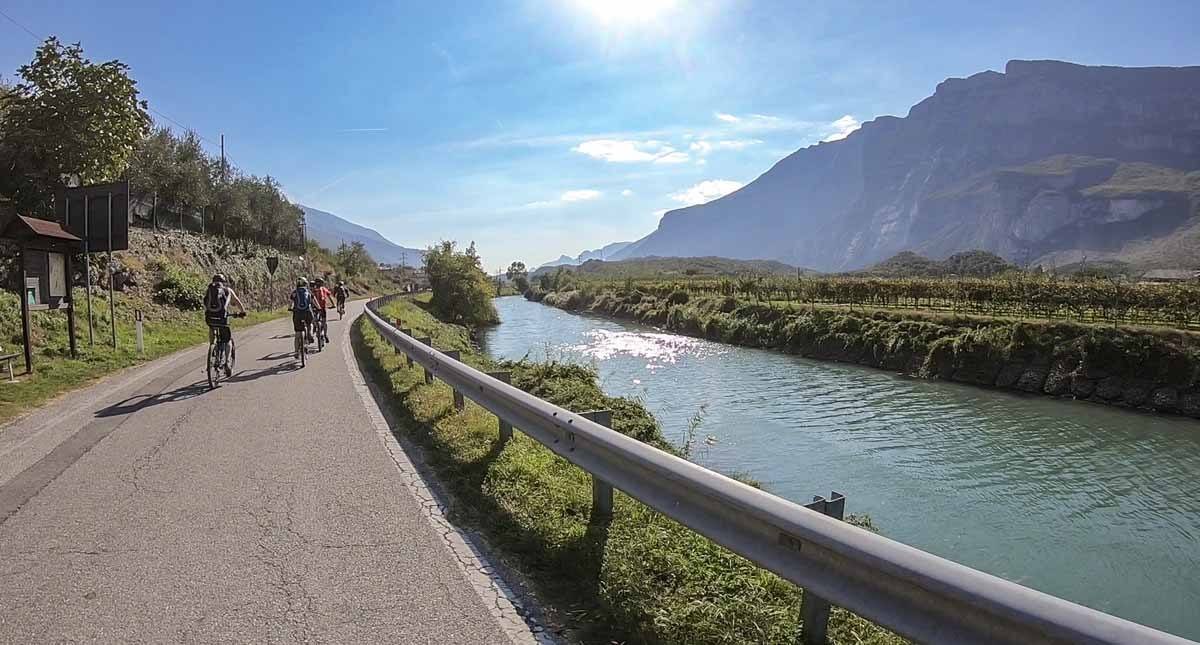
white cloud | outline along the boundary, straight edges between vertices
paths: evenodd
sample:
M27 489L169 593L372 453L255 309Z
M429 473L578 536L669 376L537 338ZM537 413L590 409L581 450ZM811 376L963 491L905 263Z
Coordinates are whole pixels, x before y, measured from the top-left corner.
M688 206L706 203L740 189L745 184L741 182L730 180L705 180L686 189L669 195L671 199Z
M620 192L621 196L625 197L629 197L633 195L633 191L630 189L625 189Z
M561 195L560 200L567 203L574 202L595 200L602 196L602 192L591 189L579 189L577 190L570 190L565 192Z
M661 210L657 210L653 213L655 217L660 218L667 212L668 212L668 209L659 209Z
M734 115L726 113L716 112L715 117L720 120L729 123L736 123L742 120L740 118Z
M826 137L822 139L822 142L830 142L843 139L861 126L861 123L851 115L844 115L828 125L830 132Z
M756 139L723 139L725 140L711 141L705 140L695 141L690 144L689 150L699 155L706 155L715 150L742 150L750 146L764 143L760 140Z
M653 139L644 141L609 139L595 139L582 142L570 149L575 152L608 162L621 163L651 162L656 163L679 163L687 160L687 155L676 150L665 142Z

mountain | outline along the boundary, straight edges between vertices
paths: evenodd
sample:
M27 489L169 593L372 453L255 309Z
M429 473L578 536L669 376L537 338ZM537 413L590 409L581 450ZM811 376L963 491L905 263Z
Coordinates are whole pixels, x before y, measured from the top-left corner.
M557 260L543 264L539 268L543 268L561 266L573 266L580 265L590 260L606 260L611 258L630 245L630 242L615 242L595 250L586 250L574 258L564 255L560 256Z
M403 261L409 267L419 267L423 264L424 251L395 244L374 230L351 222L331 213L306 206L299 205L304 210L308 236L327 248L334 250L342 243L362 242L375 262L400 265Z
M711 202L665 213L657 230L613 257L718 255L727 257L772 259L820 270L849 270L864 267L907 249L935 259L970 249L989 250L1017 263L1064 263L1087 258L1129 261L1144 266L1195 266L1200 259L1200 67L1125 68L1085 66L1055 61L1010 61L1003 72L988 71L939 83L933 95L912 107L906 117L879 116L842 140L813 145L791 154L744 188Z
M812 275L812 271L769 260L739 260L717 257L645 257L614 261L591 259L571 269L574 273L595 278L616 279L646 277L670 278L674 277L768 275L796 276L802 274ZM551 266L541 266L529 276L535 278L558 269Z

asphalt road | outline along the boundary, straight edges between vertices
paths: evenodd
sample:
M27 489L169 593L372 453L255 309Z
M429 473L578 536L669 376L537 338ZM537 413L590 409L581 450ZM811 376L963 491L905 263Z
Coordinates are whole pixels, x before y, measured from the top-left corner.
M0 430L0 643L95 642L281 642L507 643L511 638L426 515L383 442L371 411L354 385L347 331L362 305L355 302L344 321L331 321L331 344L299 371L291 357L290 321L276 321L237 334L238 361L234 378L212 392L206 386L203 349L191 350L151 363L70 395Z

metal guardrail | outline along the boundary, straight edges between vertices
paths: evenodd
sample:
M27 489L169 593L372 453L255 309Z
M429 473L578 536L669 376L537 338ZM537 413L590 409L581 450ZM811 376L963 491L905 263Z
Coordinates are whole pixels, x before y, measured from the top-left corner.
M1094 644L1186 644L1190 641L1046 594L956 563L850 525L729 478L652 447L540 399L466 365L396 329L376 312L392 296L369 302L367 315L387 341L438 379L593 476L723 546L832 603L845 608L912 640L929 643Z

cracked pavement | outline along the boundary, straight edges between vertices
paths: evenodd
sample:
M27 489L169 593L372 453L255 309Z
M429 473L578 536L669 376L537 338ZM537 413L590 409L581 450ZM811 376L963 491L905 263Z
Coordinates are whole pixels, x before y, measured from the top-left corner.
M238 360L234 378L209 392L204 384L204 349L192 349L130 370L73 393L0 430L0 642L265 642L534 643L547 640L531 632L529 612L489 565L479 547L444 519L444 508L388 431L351 356L347 331L363 304L351 303L345 321L330 320L331 343L302 370L290 369L290 321L281 320L236 333Z

